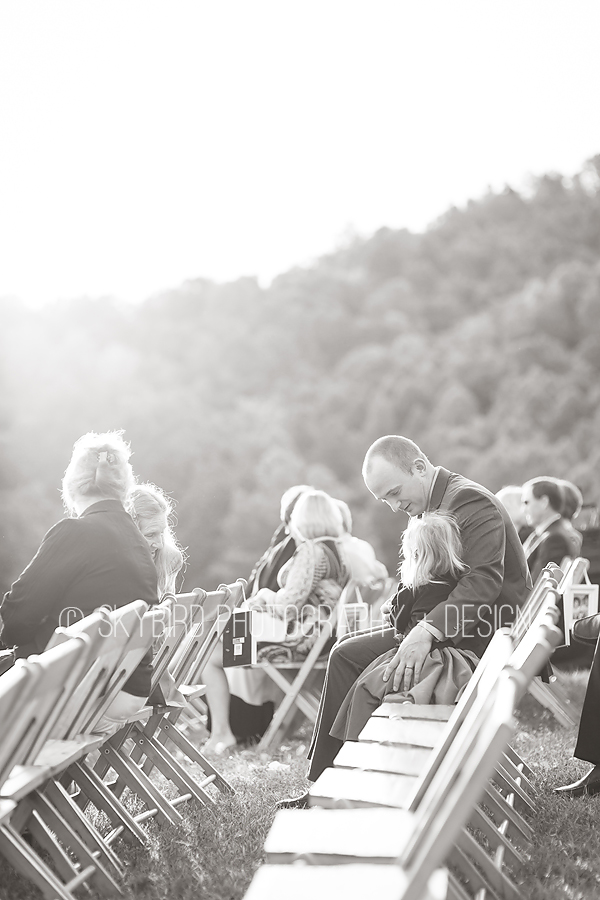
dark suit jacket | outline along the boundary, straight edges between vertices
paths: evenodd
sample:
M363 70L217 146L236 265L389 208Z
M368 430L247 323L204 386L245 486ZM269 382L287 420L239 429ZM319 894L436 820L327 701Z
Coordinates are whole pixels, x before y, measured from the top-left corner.
M571 523L563 519L559 519L549 525L541 537L540 541L535 543L532 549L527 556L527 562L534 582L544 567L552 561L559 566L563 558L567 556L573 558L577 557L580 553L582 541L582 535L574 529Z
M459 648L464 647L480 656L495 630L510 623L527 598L532 586L522 546L514 525L503 504L487 488L440 467L432 492L429 509L451 512L458 523L463 545L463 560L469 567L447 599L432 610L426 618Z
M2 641L8 646L16 645L16 655L22 657L43 651L56 627L74 621L65 610L78 610L77 619L86 616L102 605L118 608L139 599L151 604L158 603L156 570L146 541L120 502L116 500L103 500L88 507L80 517L61 520L47 532L37 553L3 599L0 611L3 622ZM148 696L152 656L151 652L125 685L127 692L141 696Z

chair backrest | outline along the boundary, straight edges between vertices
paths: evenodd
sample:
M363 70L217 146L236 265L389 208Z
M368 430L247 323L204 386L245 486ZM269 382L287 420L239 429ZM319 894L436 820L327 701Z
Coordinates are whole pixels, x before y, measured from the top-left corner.
M464 720L415 813L415 829L397 862L407 871L408 883L402 900L418 900L422 897L431 873L442 864L453 846L461 829L466 825L514 730L513 713L519 696L524 689L525 676L507 669L501 673L492 690L479 696Z
M110 633L109 608L101 608L70 626L57 628L48 642L46 651L84 634L89 642L89 651L87 665L82 674L79 682L55 723L50 736L55 739L61 739L69 734L72 723L88 699L90 692L94 690L96 678L88 674L93 668L97 675L98 661L105 649L104 645Z
M515 644L522 639L543 608L549 604L549 598L548 591L556 589L559 581L563 580L562 572L557 566L551 565L545 567L541 572L527 601L522 608L517 610L517 615L511 629L511 635ZM551 598L550 602L554 603L554 598Z
M35 702L37 683L41 675L39 668L22 665L20 661L0 677L0 720L2 724L0 735L0 787L12 768L15 749L15 728L22 729L17 733L24 735L23 726L23 716L27 720L26 706Z
M200 677L203 669L220 639L234 609L241 605L245 598L246 581L241 578L229 585L220 585L217 590L206 594L202 606L202 613L192 630L187 640L183 642L173 659L170 671L176 685L195 683Z
M0 762L0 768L7 773L15 765L33 764L38 753L49 736L54 724L78 683L89 654L89 640L83 634L40 654L31 656L24 660L17 660L13 678L19 682L19 668L33 673L31 678L27 677L27 687L21 695L17 709L10 721L10 728L3 731L2 750Z
M181 644L186 640L195 628L198 621L203 616L203 605L207 595L205 591L200 588L196 588L192 592L170 596L162 601L161 605L168 609L168 614L167 626L163 632L162 639L156 648L153 663L153 671L152 686L156 686L170 665Z
M138 600L112 611L102 610L96 611L105 616L102 628L104 639L100 644L96 656L83 677L78 688L78 694L73 715L69 724L65 737L72 737L80 733L85 733L92 716L96 722L95 714L102 702L102 697L110 690L112 679L132 637L149 606L144 601Z
M453 711L442 734L433 749L428 766L417 780L406 807L413 812L418 808L451 747L455 740L472 708L495 690L500 675L510 659L514 645L508 629L504 628L496 631Z
M548 606L541 610L523 638L516 646L508 662L507 667L522 674L526 679L527 685L540 673L554 651L561 643L563 639L563 634L560 628L556 625L560 615L560 611L556 603L549 602ZM558 593L554 590L549 590L549 600L558 600Z
M109 678L104 690L91 710L88 717L83 723L83 730L87 732L92 731L94 726L106 711L152 646L155 639L161 634L167 623L166 611L160 604L149 609L145 603L146 610L138 617L136 622L131 626L131 610L127 614L127 625L123 625L123 617L120 610L115 610L111 615L115 624L115 629L125 627L129 636L122 654Z
M572 586L583 583L586 579L590 564L590 560L583 557L578 557L572 560L563 577L558 584L558 592L562 595L564 591Z

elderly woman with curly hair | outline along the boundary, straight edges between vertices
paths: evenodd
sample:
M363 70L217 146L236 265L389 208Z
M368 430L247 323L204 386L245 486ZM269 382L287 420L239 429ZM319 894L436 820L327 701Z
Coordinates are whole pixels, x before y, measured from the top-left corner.
M342 515L336 501L323 491L307 490L299 496L290 517L289 530L296 543L295 553L280 569L277 577L278 589L262 588L248 600L248 606L255 611L254 626L259 645L259 654L272 659L306 657L319 632L321 618L336 605L348 576L341 538L344 532ZM203 671L203 679L207 686L207 699L211 715L211 737L204 749L219 755L237 743L229 722L230 693L222 662L222 651L219 647Z

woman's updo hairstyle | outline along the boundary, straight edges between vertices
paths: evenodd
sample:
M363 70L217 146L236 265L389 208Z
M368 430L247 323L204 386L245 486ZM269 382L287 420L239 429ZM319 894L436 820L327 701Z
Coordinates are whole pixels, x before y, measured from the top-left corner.
M130 446L122 437L123 431L113 431L99 434L91 432L81 437L75 442L71 459L65 473L62 484L62 497L65 508L73 516L77 515L75 504L78 498L116 499L124 503L127 495L136 482L129 459L131 454Z

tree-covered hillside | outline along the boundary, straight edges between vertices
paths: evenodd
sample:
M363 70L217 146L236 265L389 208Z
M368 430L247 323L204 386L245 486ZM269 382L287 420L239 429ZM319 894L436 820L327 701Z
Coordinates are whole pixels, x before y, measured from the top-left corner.
M394 432L412 437L433 460L496 489L542 473L570 478L579 484L588 503L600 500L600 156L571 181L552 174L537 180L526 194L508 188L449 212L422 234L382 229L367 240L355 238L309 267L292 269L263 290L252 278L221 286L199 278L132 308L109 299L77 299L33 311L10 299L0 303L1 383L0 415L1 585L5 590L34 552L45 530L62 514L58 489L74 440L86 431L123 428L134 449L133 467L141 479L155 481L178 500L178 535L190 554L186 586L210 586L248 573L276 524L279 496L290 483L309 482L349 501L355 517L355 533L372 541L387 565L394 568L399 532L405 523L367 494L359 475L364 451L375 437Z

